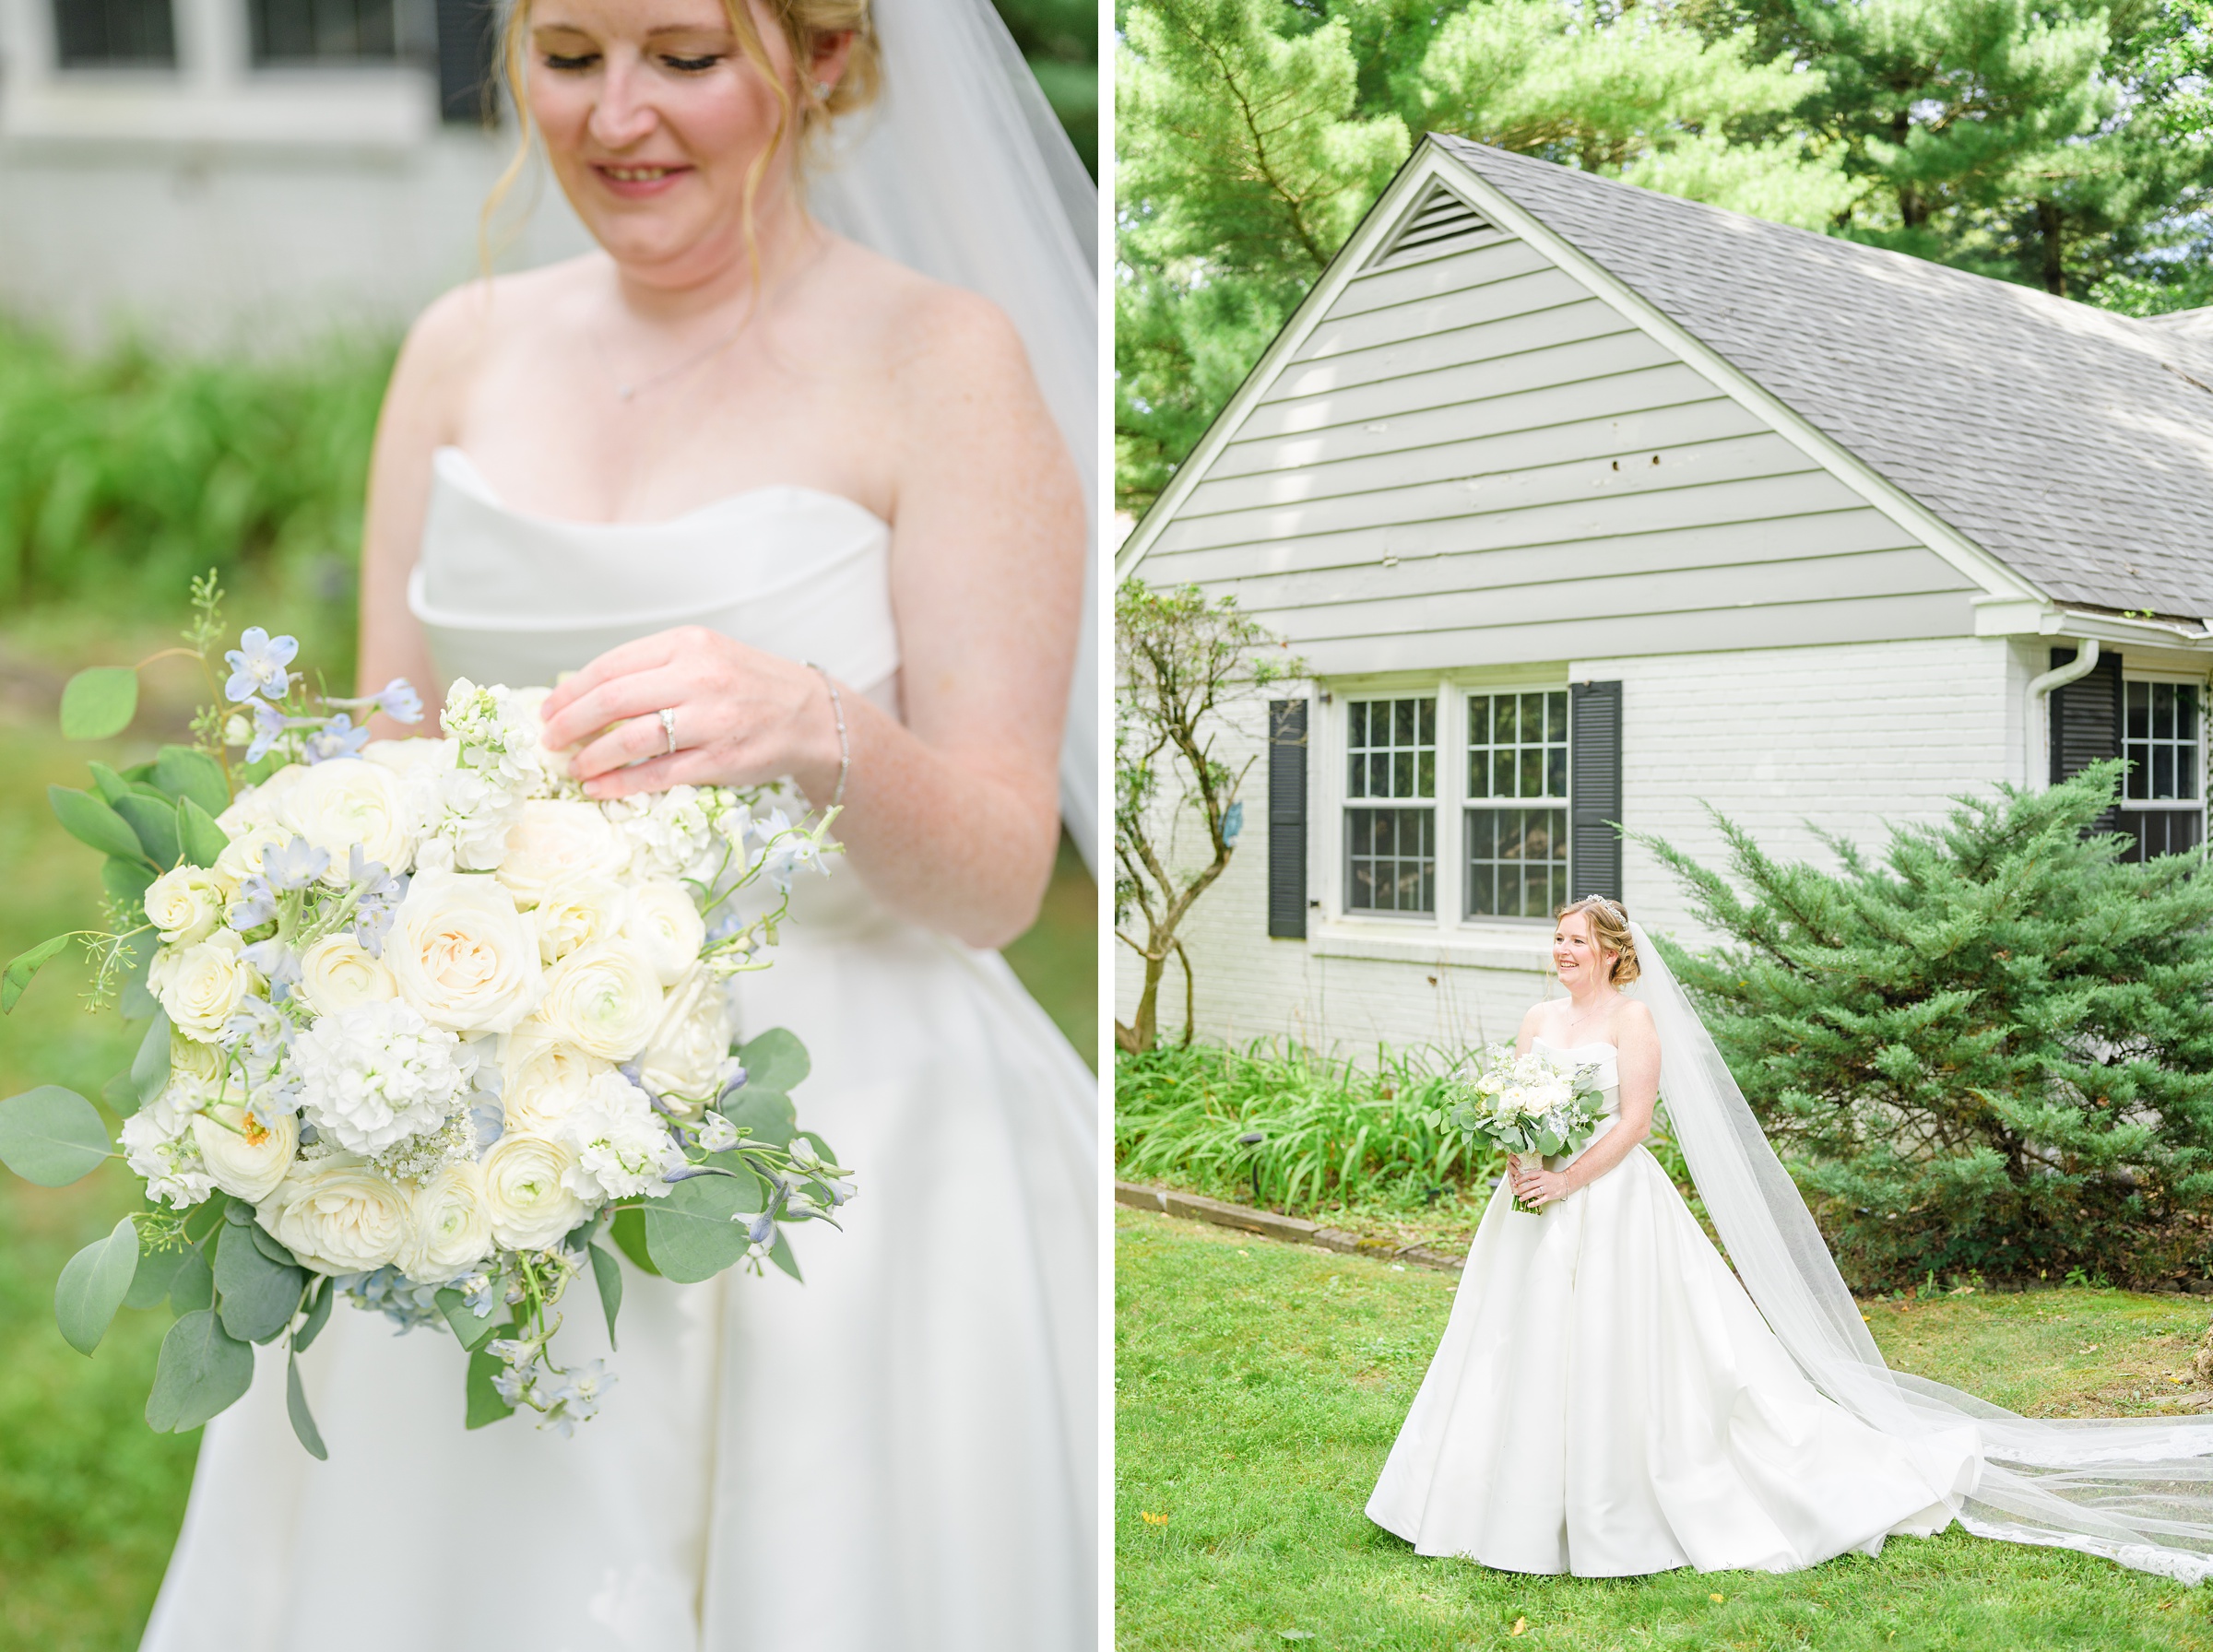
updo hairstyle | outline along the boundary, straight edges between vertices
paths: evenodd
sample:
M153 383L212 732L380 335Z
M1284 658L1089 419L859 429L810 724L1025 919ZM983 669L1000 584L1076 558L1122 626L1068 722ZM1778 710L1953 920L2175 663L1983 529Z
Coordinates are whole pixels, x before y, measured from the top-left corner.
M1639 968L1635 943L1623 905L1604 896L1592 895L1570 903L1556 912L1556 923L1573 914L1586 916L1592 939L1602 951L1614 955L1611 982L1617 989L1639 979Z

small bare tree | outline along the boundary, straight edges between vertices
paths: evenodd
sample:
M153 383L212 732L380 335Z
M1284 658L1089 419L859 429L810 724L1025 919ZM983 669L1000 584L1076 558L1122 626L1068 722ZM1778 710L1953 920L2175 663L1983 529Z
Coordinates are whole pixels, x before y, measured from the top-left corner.
M1213 755L1223 713L1277 681L1304 674L1303 663L1285 656L1285 644L1238 611L1231 596L1209 603L1196 586L1158 592L1132 578L1119 586L1116 610L1118 684L1116 735L1116 934L1143 962L1142 989L1131 1022L1115 1027L1118 1049L1133 1054L1150 1051L1158 1041L1158 991L1170 954L1180 958L1186 979L1186 1037L1190 1036L1190 962L1177 935L1194 903L1227 869L1241 826L1240 786L1255 758L1233 768ZM1178 866L1177 826L1188 810L1204 821L1206 859L1197 867ZM1143 938L1130 933L1142 918Z

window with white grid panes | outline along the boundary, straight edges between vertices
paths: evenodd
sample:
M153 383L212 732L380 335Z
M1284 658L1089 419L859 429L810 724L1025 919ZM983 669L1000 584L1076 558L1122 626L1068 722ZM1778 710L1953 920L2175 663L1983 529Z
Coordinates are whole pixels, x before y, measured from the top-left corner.
M1547 918L1568 898L1568 694L1563 690L1516 692L1472 693L1467 698L1467 766L1469 804L1464 810L1466 915Z
M1437 701L1429 696L1349 701L1347 707L1346 909L1357 913L1427 914L1435 913L1436 841Z
M2136 848L2124 858L2136 860L2195 849L2206 839L2199 747L2201 735L2198 685L2128 679L2124 684L2123 755L2130 766L2124 783L2121 825L2136 838Z

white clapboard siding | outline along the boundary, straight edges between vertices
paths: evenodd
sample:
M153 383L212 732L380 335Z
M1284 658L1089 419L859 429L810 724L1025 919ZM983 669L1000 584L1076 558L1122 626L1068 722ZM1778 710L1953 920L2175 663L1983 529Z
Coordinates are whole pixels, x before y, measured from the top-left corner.
M1523 242L1486 231L1480 243L1395 262L1388 236L1379 263L1350 279L1182 497L1145 553L1144 578L1237 595L1241 609L1296 646L1318 673L1464 668L1576 657L1972 635L1971 581L1694 367Z

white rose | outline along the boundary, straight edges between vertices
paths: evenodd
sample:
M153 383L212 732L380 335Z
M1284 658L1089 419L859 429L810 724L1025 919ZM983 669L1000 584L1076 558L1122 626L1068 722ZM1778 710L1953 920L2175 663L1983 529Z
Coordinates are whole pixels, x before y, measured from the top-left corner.
M446 1166L415 1191L410 1201L408 1231L396 1260L402 1271L420 1284L443 1284L473 1267L493 1249L494 1241L485 1206L485 1186L481 1171L476 1163L463 1162Z
M550 965L594 941L614 938L624 933L631 915L631 895L620 884L606 879L581 877L563 879L546 888L529 914L538 938L541 960Z
M417 872L398 909L383 953L402 997L432 1022L456 1032L507 1032L534 1009L546 985L535 936L505 889L492 878L445 871Z
M398 1185L357 1157L341 1153L297 1165L257 1207L257 1220L304 1265L316 1272L337 1275L373 1271L396 1261L408 1229L408 1198Z
M206 938L222 919L227 891L223 879L210 870L181 865L158 878L146 891L143 906L148 919L160 932L162 943L172 946L191 946Z
M285 792L277 808L276 824L331 856L325 881L337 887L348 879L350 847L359 844L365 858L396 872L406 871L412 861L413 844L407 831L403 790L397 775L381 764L335 759L312 767Z
M398 992L391 972L381 961L368 953L351 935L337 932L314 943L300 957L301 981L295 992L312 1012L319 1016L331 1015L358 1004L392 999Z
M662 1018L638 1058L637 1069L641 1081L678 1116L693 1117L718 1093L734 1029L727 988L704 967L696 964L667 996Z
M218 1045L193 1041L172 1030L171 1055L172 1082L182 1079L195 1083L204 1088L212 1086L220 1076L225 1067L225 1055Z
M537 1014L557 1038L592 1056L617 1062L628 1059L643 1047L661 1018L664 995L658 979L642 953L623 941L599 941L572 953L547 974L545 995Z
M505 1128L525 1133L552 1135L596 1076L612 1070L611 1064L559 1041L542 1021L533 1019L523 1023L505 1041L502 1051L501 1094Z
M189 1038L205 1043L216 1043L228 1021L261 984L259 974L243 960L243 941L234 931L224 929L193 947L158 949L148 967L148 986L169 1014L173 1027Z
M645 955L664 986L673 986L696 963L705 938L705 924L687 886L673 879L650 877L635 885L631 891L631 908L621 934Z
M299 1136L298 1118L288 1113L278 1113L273 1127L266 1127L251 1119L238 1103L227 1101L208 1103L192 1121L192 1133L215 1186L231 1195L254 1202L267 1198L287 1174L297 1152Z
M577 1162L574 1152L562 1142L530 1133L510 1132L495 1142L481 1162L485 1208L494 1237L503 1247L532 1250L548 1248L584 1220L588 1210L566 1184L565 1176Z
M608 878L619 871L629 858L627 846L597 805L586 802L542 799L525 802L509 830L496 874L524 906L535 903L556 883L577 878Z

